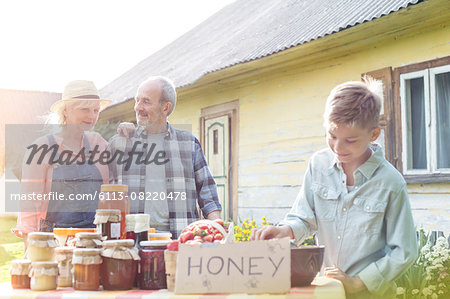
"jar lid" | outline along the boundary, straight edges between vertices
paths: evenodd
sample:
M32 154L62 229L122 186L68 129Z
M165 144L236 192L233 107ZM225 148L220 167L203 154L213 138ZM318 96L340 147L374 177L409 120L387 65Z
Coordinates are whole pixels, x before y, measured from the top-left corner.
M105 184L101 185L101 192L128 192L128 185L116 184Z
M58 263L55 261L40 261L36 262L32 262L31 264L32 268L49 268L58 267Z
M148 214L130 214L126 215L126 221L142 222L149 223L150 219L150 215Z
M54 233L42 232L33 232L28 234L28 239L31 240L51 240L55 239L55 235Z
M133 231L137 233L141 232L146 231L149 229L150 215L146 214L130 214L126 215L126 232Z
M123 239L119 240L109 240L103 241L103 247L114 247L119 246L130 247L134 247L135 241L131 239Z
M65 247L56 247L55 249L55 253L60 254L72 254L74 249L73 247L69 247L63 246Z
M152 241L141 241L140 244L141 247L161 247L166 246L173 241L169 240L154 240Z
M167 237L171 238L172 236L173 235L169 232L170 233L150 233L149 232L148 237Z
M16 259L11 261L11 265L31 265L31 260L23 259Z
M76 238L81 240L84 239L101 239L102 235L101 233L91 232L79 232L81 233L76 233L75 236Z
M15 260L11 261L10 274L13 275L28 275L30 270L31 265L31 261L30 260L22 259L17 259L19 260Z
M75 250L74 248L73 255L76 256L91 256L100 255L101 253L101 249L89 248L76 248Z
M116 209L97 209L96 211L96 215L103 216L113 216L120 215L121 211L122 210Z

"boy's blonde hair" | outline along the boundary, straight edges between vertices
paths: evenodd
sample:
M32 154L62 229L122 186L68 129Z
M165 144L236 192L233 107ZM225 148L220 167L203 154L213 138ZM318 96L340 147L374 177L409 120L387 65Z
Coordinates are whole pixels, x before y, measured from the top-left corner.
M351 127L357 126L363 128L372 129L378 126L381 102L380 93L381 87L381 83L370 77L364 77L362 81L351 81L340 84L333 89L328 97L326 104L324 116L324 127L329 128L341 124L347 125Z

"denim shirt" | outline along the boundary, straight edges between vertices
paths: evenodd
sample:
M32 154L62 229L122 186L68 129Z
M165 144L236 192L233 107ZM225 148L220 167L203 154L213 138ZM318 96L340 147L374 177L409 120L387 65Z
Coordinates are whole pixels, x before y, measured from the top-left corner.
M297 241L301 241L317 232L318 243L325 246L324 267L336 266L350 276L359 276L369 291L374 295L391 294L395 287L394 281L414 262L417 255L417 240L405 181L402 176L391 164L386 161L379 145L371 144L373 155L354 172L354 189L349 192L346 185L347 178L340 164L330 149L321 150L313 155L307 169L302 187L291 210L281 223L291 227Z

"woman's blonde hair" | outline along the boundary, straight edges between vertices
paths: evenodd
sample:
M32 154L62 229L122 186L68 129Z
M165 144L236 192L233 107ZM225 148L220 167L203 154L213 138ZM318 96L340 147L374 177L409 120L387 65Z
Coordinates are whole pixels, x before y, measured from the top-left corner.
M364 77L362 81L351 81L343 83L337 86L331 91L326 103L324 118L324 126L327 128L335 126L339 124L344 124L352 127L356 126L371 129L377 127L379 123L379 118L381 103L381 99L380 95L382 91L381 83L370 77Z
M98 102L100 101L92 100L73 100L69 101L65 101L65 103L64 104L59 106L55 112L52 112L46 116L46 123L49 124L54 124L63 125L67 124L66 116L64 114L65 111L70 111L77 108L88 108L93 106L100 103Z

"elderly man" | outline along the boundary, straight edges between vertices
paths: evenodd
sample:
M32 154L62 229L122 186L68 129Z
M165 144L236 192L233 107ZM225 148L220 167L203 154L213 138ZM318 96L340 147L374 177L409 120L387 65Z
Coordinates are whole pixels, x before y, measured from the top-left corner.
M197 203L204 217L212 220L220 217L221 206L218 199L216 186L208 167L198 140L191 133L176 129L168 123L167 118L175 108L176 102L176 91L172 82L167 78L159 76L149 78L140 85L137 91L134 108L139 127L125 130L125 134L132 132L129 139L119 135L112 137L109 143L109 148L112 154L120 149L129 156L136 156L131 163L120 163L116 161L110 164L110 182L129 185L130 207L131 213L143 213L150 214L150 225L160 231L170 231L173 237L178 237L182 229L190 223L199 219Z

